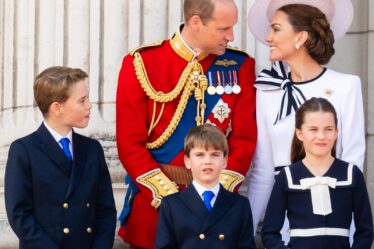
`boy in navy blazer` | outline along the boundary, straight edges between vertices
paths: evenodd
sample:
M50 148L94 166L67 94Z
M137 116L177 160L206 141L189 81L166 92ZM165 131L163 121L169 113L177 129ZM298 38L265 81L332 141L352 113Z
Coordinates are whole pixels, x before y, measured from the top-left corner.
M232 193L224 189L219 183L219 177L221 170L225 168L227 164L228 152L228 147L225 135L217 127L207 124L191 128L185 139L185 146L184 144L185 155L184 159L186 168L191 170L193 181L187 188L180 192L168 196L163 199L161 204L157 229L155 245L155 249L204 249L208 248L223 249L250 249L255 248L251 211L248 199L235 193Z
M10 147L5 176L5 202L9 223L19 239L19 249L110 249L113 245L116 220L116 212L109 172L105 160L103 150L99 142L74 132L73 127L82 128L87 126L90 116L91 105L89 101L88 78L87 74L81 70L64 67L51 67L39 74L36 78L34 85L34 97L44 117L44 121L37 131L12 143Z

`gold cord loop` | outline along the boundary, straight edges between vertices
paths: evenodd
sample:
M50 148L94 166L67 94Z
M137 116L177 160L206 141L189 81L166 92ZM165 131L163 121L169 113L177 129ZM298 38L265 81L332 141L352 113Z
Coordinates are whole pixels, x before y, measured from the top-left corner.
M189 63L183 72L180 78L176 87L169 93L157 92L153 87L149 80L147 73L145 69L143 61L140 54L137 51L134 55L135 58L133 62L137 78L139 81L147 96L153 100L159 103L166 103L171 101L175 99L181 93L190 73L192 70L193 64Z
M198 126L204 123L204 117L206 105L204 101L204 95L208 85L207 79L203 71L201 64L195 60L188 63L181 76L175 88L168 93L158 92L154 89L150 82L140 54L137 51L134 55L135 58L133 62L137 78L139 81L147 96L155 102L152 119L151 126L149 129L149 136L161 117L161 112L155 123L155 111L156 103L160 103L164 104L173 100L182 92L181 97L176 110L168 126L158 139L145 145L147 149L156 149L162 146L170 137L174 132L179 123L184 112L190 95L194 92L194 96L197 102L197 114L195 119Z

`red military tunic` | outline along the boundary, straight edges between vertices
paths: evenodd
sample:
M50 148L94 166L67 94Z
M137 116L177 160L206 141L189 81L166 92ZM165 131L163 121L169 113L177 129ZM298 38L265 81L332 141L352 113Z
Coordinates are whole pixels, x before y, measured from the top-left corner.
M121 227L118 233L124 240L132 245L144 248L154 248L158 211L150 204L154 199L153 191L136 179L160 168L159 163L163 158L156 159L146 147L146 143L156 140L168 126L176 111L180 100L180 96L169 102L165 103L163 111L159 102L156 108L156 117L162 111L160 120L148 136L148 132L154 110L154 101L147 96L139 81L134 68L134 54L130 53L124 58L118 81L116 109L117 113L116 130L118 152L121 163L139 190L134 198L130 214L125 225ZM245 176L249 168L255 148L257 132L255 118L255 91L253 84L255 77L255 61L247 55L240 51L227 49L227 60L225 54L219 57L215 55L201 55L196 58L202 66L205 74L213 64L215 70L207 76L208 80L213 77L217 78L217 72L228 72L230 67L235 65L235 75L231 70L230 77L231 81L236 80L242 91L238 94L222 94L214 106L207 106L210 110L206 122L217 125L228 135L229 155L227 170L236 172ZM193 56L190 49L183 43L179 31L170 39L159 44L141 48L137 50L141 57L150 83L156 92L170 93L176 86L183 71ZM192 126L179 132L181 143L177 146L171 146L163 145L164 155L169 155L169 150L174 156L165 163L175 166L184 167L183 156L183 138ZM193 112L187 108L185 112ZM223 81L222 76L217 80ZM179 125L184 124L182 119ZM236 61L236 56L241 59Z

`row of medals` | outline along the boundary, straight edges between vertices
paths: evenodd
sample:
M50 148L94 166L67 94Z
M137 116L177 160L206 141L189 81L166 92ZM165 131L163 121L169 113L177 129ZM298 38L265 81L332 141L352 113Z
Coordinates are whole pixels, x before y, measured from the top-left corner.
M228 94L238 94L241 92L241 88L239 84L238 85L237 71L235 70L231 70L227 71L217 71L213 72L209 71L208 74L208 78L209 86L207 90L207 91L209 95L213 95L217 94L221 95L225 93ZM216 78L215 84L212 78ZM228 75L229 76L225 78L225 74L226 72L226 76ZM228 81L225 80L228 79Z

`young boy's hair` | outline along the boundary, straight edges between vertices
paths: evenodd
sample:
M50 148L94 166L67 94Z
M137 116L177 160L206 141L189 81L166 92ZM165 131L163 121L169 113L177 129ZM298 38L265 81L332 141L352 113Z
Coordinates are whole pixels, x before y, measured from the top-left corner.
M215 126L208 124L202 124L204 125L197 126L191 129L186 136L184 142L184 151L186 156L189 157L191 149L192 149L198 146L201 147L205 147L206 150L213 148L213 149L221 151L224 153L224 156L227 156L229 152L227 141L226 137L220 129Z
M63 103L68 99L70 94L69 90L72 84L73 84L87 78L88 77L87 73L78 68L74 68L58 66L48 68L39 74L36 78L34 84L34 97L37 104L44 117L47 114L50 106L53 102Z

